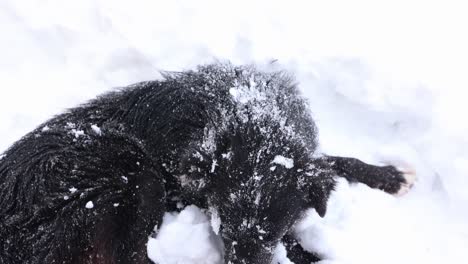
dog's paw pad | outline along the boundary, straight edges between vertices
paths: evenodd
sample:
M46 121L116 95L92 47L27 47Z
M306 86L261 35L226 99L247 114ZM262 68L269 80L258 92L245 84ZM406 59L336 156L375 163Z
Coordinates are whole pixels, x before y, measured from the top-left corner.
M395 193L394 192L394 196L399 197L404 195L409 192L409 191L413 186L417 179L416 173L414 170L410 169L403 169L399 168L398 170L400 171L403 178L404 178L404 182L402 182L399 190Z

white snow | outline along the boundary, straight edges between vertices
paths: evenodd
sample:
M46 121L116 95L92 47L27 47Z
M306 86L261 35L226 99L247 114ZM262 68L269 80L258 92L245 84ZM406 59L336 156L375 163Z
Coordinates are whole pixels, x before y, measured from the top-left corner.
M221 243L212 231L210 222L206 215L195 206L187 206L180 214L170 213L165 213L163 224L160 230L158 230L158 235L156 239L150 238L148 242L148 254L150 259L158 263L170 264L187 263L196 263L203 264L220 263L221 257L221 250L220 252Z
M397 198L359 184L352 186L342 180L330 200L327 215L322 220L312 210L297 229L305 247L324 253L326 264L349 263L467 263L468 227L468 139L468 122L463 121L468 112L466 66L468 59L468 37L464 33L468 18L463 1L351 1L338 3L334 1L253 1L241 0L229 3L207 0L193 1L92 1L26 1L5 0L0 2L0 84L0 153L17 140L52 116L114 87L160 77L158 70L184 70L215 59L229 59L235 63L261 63L265 69L280 66L295 73L301 88L308 99L319 129L321 151L329 154L358 157L367 162L409 164L417 172L418 180L408 195ZM221 258L210 222L197 208L189 207L179 215L167 214L157 240L150 239L148 254L162 263L216 263ZM282 263L287 263L283 248L278 247L276 257ZM69 124L68 129L76 129L76 124ZM265 62L277 60L276 66ZM235 90L233 95L240 96L241 91Z
M67 122L65 127L71 129L75 129L76 128L76 124L71 122Z
M90 209L94 208L94 205L92 201L88 201L85 206L85 208Z
M210 217L210 221L213 232L217 235L219 235L219 233L221 225L221 220L218 212L216 208L209 208Z
M250 101L255 100L261 101L266 99L264 94L260 93L258 89L255 89L256 85L257 84L255 84L250 87L241 86L237 87L229 88L229 92L234 99L238 102L242 104L246 104Z
M273 161L271 162L273 163L281 165L288 169L290 169L294 167L294 163L293 159L289 158L280 155L276 155L278 156L275 156ZM269 168L272 170L275 170L273 169Z
M96 125L91 125L91 129L92 129L94 133L100 136L102 135L102 131L101 131L100 127L99 127Z
M83 130L79 130L73 129L69 132L71 133L76 137L74 138L79 138L81 136L85 136L85 134Z
M216 160L213 160L211 165L211 169L210 172L213 173L215 172L215 169L217 165L218 167L217 162Z
M69 188L69 190L71 193L75 193L77 190L77 188L73 187L71 188Z
M40 130L43 132L49 131L50 129L47 125L45 126Z

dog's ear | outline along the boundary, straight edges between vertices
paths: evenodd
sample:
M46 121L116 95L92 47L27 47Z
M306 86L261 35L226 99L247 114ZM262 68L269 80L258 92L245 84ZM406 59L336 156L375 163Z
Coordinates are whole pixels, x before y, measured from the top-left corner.
M319 216L324 217L326 213L328 200L331 193L334 190L336 183L332 176L318 175L316 176L309 176L314 178L311 178L307 186L306 185L307 190L309 206L313 207L319 215Z

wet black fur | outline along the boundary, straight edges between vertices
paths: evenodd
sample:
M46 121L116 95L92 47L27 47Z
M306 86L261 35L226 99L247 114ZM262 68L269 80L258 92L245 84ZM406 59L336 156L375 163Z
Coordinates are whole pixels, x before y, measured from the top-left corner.
M105 95L51 119L10 147L0 161L0 263L148 263L145 244L155 225L160 224L164 212L176 209L176 203L195 204L218 215L222 221L221 233L225 246L225 261L233 263L270 263L273 249L282 240L288 250L288 256L298 264L318 260L316 256L304 251L291 235L291 228L307 208L314 207L321 216L325 215L327 198L334 187L333 175L343 176L352 181L359 181L391 193L397 192L404 180L400 173L392 167L378 167L366 164L354 159L331 157L314 158L317 131L306 104L289 76L281 72L259 72L255 68L216 64L200 67L195 71L165 74L164 80L139 83ZM261 83L260 90L268 93L266 100L240 104L233 99L231 87L254 88L255 83ZM272 162L277 155L294 159L294 168L289 168ZM258 113L259 108L269 110L272 101L281 118L277 120L266 111ZM86 208L90 201L94 208Z

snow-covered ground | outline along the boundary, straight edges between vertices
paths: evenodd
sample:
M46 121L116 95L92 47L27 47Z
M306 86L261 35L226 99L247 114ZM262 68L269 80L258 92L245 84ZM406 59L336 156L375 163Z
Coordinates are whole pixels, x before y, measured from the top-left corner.
M468 112L466 71L468 58L466 27L468 20L462 1L403 1L373 2L360 1L261 1L238 0L225 3L218 1L122 1L118 0L42 1L1 0L0 8L0 153L27 132L49 117L114 87L160 77L158 71L187 69L217 59L228 59L235 63L265 63L276 59L279 66L294 73L305 95L309 98L312 110L320 131L321 151L331 154L358 157L373 164L390 162L415 169L419 181L407 196L396 198L362 185L350 185L343 180L330 200L327 215L322 219L312 212L297 228L304 246L322 253L328 263L468 263L468 123L465 116ZM158 239L149 241L149 255L163 263L218 263L221 252L209 220L197 207L189 207L180 214L168 214ZM286 264L283 249L277 248L277 259Z

